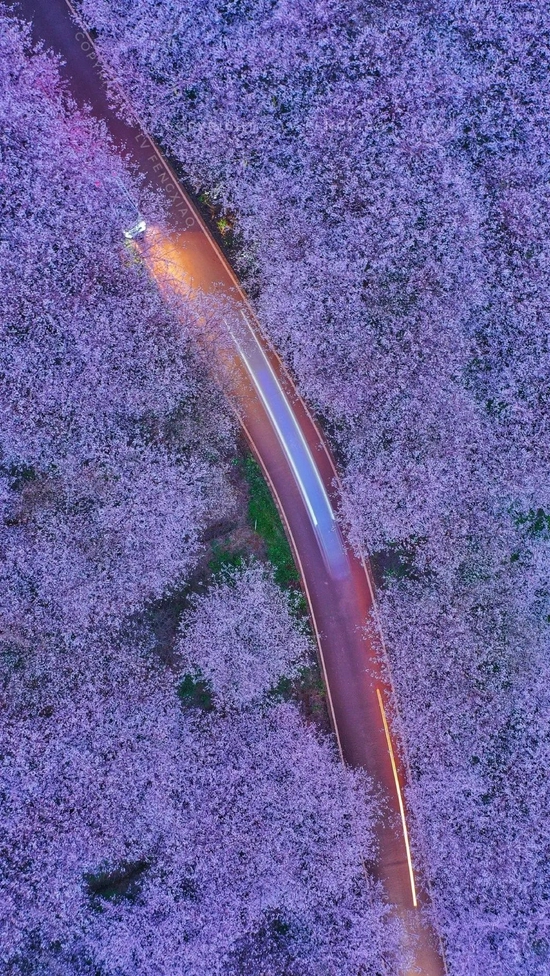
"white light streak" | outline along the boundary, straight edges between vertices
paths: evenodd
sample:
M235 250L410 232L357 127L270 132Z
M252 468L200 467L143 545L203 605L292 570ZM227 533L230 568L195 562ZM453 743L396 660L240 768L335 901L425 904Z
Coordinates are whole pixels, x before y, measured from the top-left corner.
M241 357L251 377L253 383L276 432L290 464L314 525L318 527L318 521L305 486L291 452L286 442L284 435L271 406L256 376L253 368L242 346L225 319L223 319L233 339ZM279 389L279 385L262 350L260 350L265 361ZM284 400L284 394L281 389L281 396ZM289 409L290 417L295 418ZM312 458L310 460L316 472Z
M297 433L316 479L332 521L335 520L334 512L323 483L317 466L313 458L309 447L295 415L288 404L286 396L283 391L266 354L258 341L256 336L249 321L241 308L241 315L250 332L257 347L261 353L263 359L279 392L287 413L291 420L296 433Z

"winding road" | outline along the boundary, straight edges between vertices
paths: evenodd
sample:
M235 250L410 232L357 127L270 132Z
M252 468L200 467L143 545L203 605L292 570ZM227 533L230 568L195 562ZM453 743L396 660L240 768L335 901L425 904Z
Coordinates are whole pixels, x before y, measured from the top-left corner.
M262 336L252 310L232 270L172 170L137 118L133 124L120 118L107 99L105 76L90 36L75 21L68 0L20 0L12 5L13 11L33 24L33 37L63 57L62 72L77 103L88 103L94 115L105 123L116 147L135 163L152 188L163 193L171 228L170 235L150 227L145 233L143 256L163 287L169 277L177 288L223 297L225 311L217 327L223 338L220 360L227 377L228 391L252 448L263 469L281 513L301 575L317 637L321 664L326 682L333 726L343 760L352 766L365 768L383 797L386 813L378 829L378 857L369 867L382 882L387 897L401 921L411 962L406 975L441 976L447 971L439 941L421 909L429 906L429 897L411 859L403 785L405 776L386 716L392 694L374 650L363 630L375 602L368 566L346 546L336 516L339 507L338 480L326 443L277 355Z

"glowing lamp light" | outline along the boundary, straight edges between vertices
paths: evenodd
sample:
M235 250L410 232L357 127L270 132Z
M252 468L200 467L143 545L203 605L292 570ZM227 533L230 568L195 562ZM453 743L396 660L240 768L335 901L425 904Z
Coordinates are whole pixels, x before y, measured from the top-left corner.
M142 217L129 229L123 231L123 235L126 240L132 240L141 234L145 232L147 226L146 222Z

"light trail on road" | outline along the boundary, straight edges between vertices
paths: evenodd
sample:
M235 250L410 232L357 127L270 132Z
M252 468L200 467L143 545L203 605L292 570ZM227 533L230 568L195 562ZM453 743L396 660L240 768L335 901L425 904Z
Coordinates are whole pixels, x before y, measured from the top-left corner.
M245 342L241 342L225 318L224 321L251 378L252 382L271 421L300 490L319 540L328 570L340 579L347 574L348 566L344 541L332 506L309 447L295 415L270 362L242 308L241 317L245 323L250 340L245 350Z
M376 690L385 734L394 777L400 812L407 855L413 906L416 908L418 904L412 859L402 792L395 756L388 723L381 693L379 687Z

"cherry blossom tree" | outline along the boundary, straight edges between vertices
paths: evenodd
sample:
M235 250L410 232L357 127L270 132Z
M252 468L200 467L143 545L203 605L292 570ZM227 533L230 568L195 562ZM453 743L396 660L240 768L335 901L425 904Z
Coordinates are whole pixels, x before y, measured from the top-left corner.
M183 615L178 650L185 670L197 671L209 680L218 704L230 709L257 704L270 689L283 677L291 678L297 675L312 653L310 643L292 615L291 596L274 582L272 572L259 563L251 562L236 570L227 570L221 579L204 594L195 596L192 607Z

